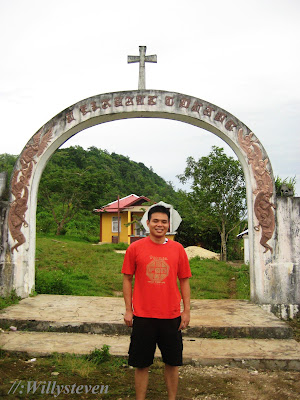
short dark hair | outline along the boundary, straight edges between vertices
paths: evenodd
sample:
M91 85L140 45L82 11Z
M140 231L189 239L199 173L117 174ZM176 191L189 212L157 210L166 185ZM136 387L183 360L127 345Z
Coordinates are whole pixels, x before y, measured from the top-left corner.
M148 210L148 218L149 222L151 219L151 215L154 213L158 213L156 212L162 213L167 215L169 221L170 219L170 212L169 208L167 208L161 205L156 205L152 207Z

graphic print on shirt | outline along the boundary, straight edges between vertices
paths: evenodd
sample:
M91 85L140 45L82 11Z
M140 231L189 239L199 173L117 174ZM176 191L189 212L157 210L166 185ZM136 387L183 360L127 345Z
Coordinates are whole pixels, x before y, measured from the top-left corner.
M164 280L169 274L169 270L170 268L166 261L168 259L165 257L159 257L151 256L149 257L153 260L147 265L146 270L146 274L149 278L151 283L165 283Z

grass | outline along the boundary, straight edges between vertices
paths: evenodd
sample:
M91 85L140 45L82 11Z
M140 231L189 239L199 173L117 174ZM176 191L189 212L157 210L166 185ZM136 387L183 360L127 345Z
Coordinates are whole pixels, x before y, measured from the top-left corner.
M0 297L0 310L14 304L17 304L20 300L21 298L17 296L15 290L13 290L8 296L4 297L5 298Z
M233 266L225 262L207 259L200 259L198 256L190 260L190 264L193 276L190 281L191 291L191 297L197 299L226 299L230 298L241 299L249 299L250 297L249 267L245 265L239 267Z
M236 292L239 299L250 299L250 278L249 265L242 264L236 271Z
M64 238L55 239L47 237L39 237L37 240L36 255L36 293L61 294L95 296L113 296L122 291L122 281L121 268L124 256L123 254L114 253L116 249L126 249L127 246L123 244L94 246L89 243L76 241Z
M109 346L103 345L101 349L95 349L88 355L63 354L57 353L53 353L52 358L52 364L55 369L59 374L63 373L67 375L77 375L83 378L87 378L91 376L97 369L100 364L107 363L106 366L108 368L113 368L119 365L121 359L123 364L126 360L121 358L119 359L115 358L113 359L109 352Z
M22 399L49 399L57 397L63 399L75 398L84 399L104 398L109 399L117 399L124 395L134 399L134 394L133 375L134 371L128 368L127 359L120 357L111 357L106 348L93 350L90 360L86 355L64 354L53 353L50 357L39 357L34 361L28 361L28 356L19 354L14 356L12 353L0 352L0 398L5 398L7 397ZM57 392L50 394L50 390L46 391L50 381L50 389L54 382L58 385L64 385L65 391L57 395ZM19 389L14 394L13 389L8 397L8 393L12 387L12 383L21 381ZM37 391L26 393L26 388L28 388L28 381L32 386L36 382ZM83 385L81 392L75 392L72 397L71 390L73 384L76 388ZM92 393L91 389L98 385L98 396ZM102 386L103 387L102 396L99 395ZM125 377L127 382L122 384ZM101 355L105 358L101 360ZM84 392L87 388L87 394Z
M36 293L96 296L111 296L122 295L122 276L121 271L124 254L118 254L113 250L122 250L128 247L124 244L113 244L95 245L66 238L48 237L43 236L37 238L36 257ZM228 298L249 299L249 268L244 265L237 267L224 262L206 259L202 260L196 256L190 263L193 276L190 281L191 289L191 297L197 299L224 299Z
M102 364L102 363L107 361L110 360L111 356L109 352L109 347L111 347L107 345L103 345L101 349L96 349L93 351L87 356L86 357L87 360L92 361L96 364Z
M32 362L24 355L1 352L0 357L0 398L33 400L38 399L84 399L88 400L97 398L115 400L135 400L134 381L134 369L128 367L126 359L118 357L111 357L106 361L99 364L91 360L86 360L86 356L54 354L48 357L37 357L36 361ZM271 400L284 397L293 400L299 399L299 372L293 371L255 371L254 368L248 369L232 368L228 366L208 367L193 367L188 365L179 368L179 385L177 399L182 400L205 399L226 399L237 400L244 399L248 400L257 399ZM163 374L163 362L156 360L150 368L147 400L159 400L168 399ZM58 395L56 390L51 394L47 388L50 381L50 389L54 382L64 390ZM35 392L25 393L29 382L32 388L35 381L38 388ZM95 388L98 384L98 394L103 385L103 393L98 395L93 394L91 388ZM71 393L72 386L81 387L81 394L75 392ZM20 385L14 394L16 387L15 383Z

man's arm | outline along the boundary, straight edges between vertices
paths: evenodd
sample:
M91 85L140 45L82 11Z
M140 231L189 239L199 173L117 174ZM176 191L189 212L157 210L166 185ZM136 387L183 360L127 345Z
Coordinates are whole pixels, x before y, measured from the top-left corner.
M126 309L124 317L124 321L127 326L131 327L133 323L132 299L132 283L133 275L123 274L123 295L125 303L125 307Z
M182 278L184 279L179 279L180 283L181 294L182 296L184 308L183 312L181 314L181 323L179 327L179 330L183 329L187 327L190 321L190 291L189 278Z

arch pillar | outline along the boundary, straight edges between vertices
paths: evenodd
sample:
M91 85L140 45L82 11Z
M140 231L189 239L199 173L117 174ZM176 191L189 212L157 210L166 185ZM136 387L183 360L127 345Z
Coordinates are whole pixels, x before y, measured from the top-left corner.
M281 263L275 215L274 181L271 164L266 152L259 140L244 124L231 114L217 106L204 100L178 93L155 90L139 90L101 94L81 101L64 110L44 125L28 142L17 160L12 176L10 202L8 217L9 234L6 243L5 257L8 261L1 266L4 276L10 267L11 283L7 285L0 281L1 295L14 288L20 297L27 297L34 288L37 191L42 173L49 159L56 149L72 136L81 131L95 125L115 120L130 118L160 118L181 121L209 131L223 139L233 150L241 163L245 176L247 196L249 239L251 300L258 304L290 304L291 300L296 301L295 295L291 297L281 291L280 276L274 272ZM299 267L299 261L292 261L296 273ZM295 285L289 291L297 292ZM271 281L276 275L276 284ZM286 273L282 279L287 279ZM277 293L274 299L274 289Z

